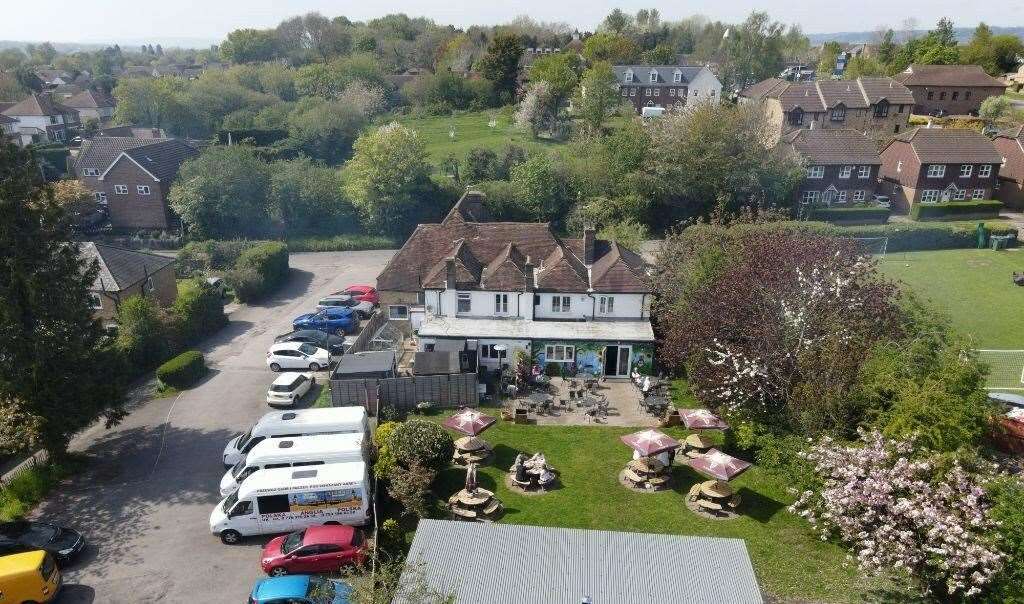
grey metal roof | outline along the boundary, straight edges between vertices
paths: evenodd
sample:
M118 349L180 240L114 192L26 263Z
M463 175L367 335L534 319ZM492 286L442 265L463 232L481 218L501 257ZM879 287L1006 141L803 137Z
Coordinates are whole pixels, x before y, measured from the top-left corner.
M358 377L381 377L385 374L395 370L396 358L394 351L370 351L343 355L334 372L331 379L350 379Z
M613 69L620 85L626 83L624 78L627 71L632 70L635 78L630 84L649 86L677 86L681 84L686 84L693 80L704 66L680 65L614 65ZM650 82L650 74L652 70L657 73L657 82ZM674 82L674 75L677 70L681 72L681 82Z
M435 351L428 352L416 352L415 355L413 374L418 375L429 375L456 374L460 373L459 353L456 351Z
M419 522L400 585L407 589L417 574L423 576L431 589L445 596L454 595L454 604L579 604L587 596L593 604L643 603L648 604L741 604L764 602L743 540L733 539L604 531L505 524L486 524L424 519ZM416 597L400 589L394 604L412 604Z

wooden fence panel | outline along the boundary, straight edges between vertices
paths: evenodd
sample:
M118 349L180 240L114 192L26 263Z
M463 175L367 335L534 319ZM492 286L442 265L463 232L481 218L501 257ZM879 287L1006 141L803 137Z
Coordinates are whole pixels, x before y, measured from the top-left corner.
M412 411L419 402L430 402L440 408L453 408L467 406L479 406L479 395L477 389L477 374L457 374L427 376L355 380L336 380L331 382L331 400L333 406L363 405L371 415L375 415L379 406L391 406L400 411Z

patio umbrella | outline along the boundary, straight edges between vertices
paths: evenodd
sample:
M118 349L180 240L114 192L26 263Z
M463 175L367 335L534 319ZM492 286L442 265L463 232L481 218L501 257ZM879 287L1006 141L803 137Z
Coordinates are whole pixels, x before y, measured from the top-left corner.
M730 426L719 417L706 409L680 409L679 412L686 427L692 430L717 429L726 429Z
M465 409L443 421L444 426L469 436L475 436L481 433L496 422L496 418L491 416L486 415L472 409Z
M622 436L619 438L626 444L643 456L647 457L678 448L681 444L679 441L657 430L650 429Z
M700 473L715 479L728 481L750 468L750 463L731 456L713 448L705 454L690 460L689 465Z

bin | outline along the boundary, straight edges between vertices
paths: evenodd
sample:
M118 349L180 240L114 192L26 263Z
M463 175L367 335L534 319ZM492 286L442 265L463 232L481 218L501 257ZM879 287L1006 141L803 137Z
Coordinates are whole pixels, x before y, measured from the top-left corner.
M1004 250L1008 248L1010 242L1011 236L1009 235L1003 235L1001 236L993 236L990 238L992 250Z
M989 234L989 229L985 228L984 223L978 223L976 229L976 233L977 249L983 249L987 246Z

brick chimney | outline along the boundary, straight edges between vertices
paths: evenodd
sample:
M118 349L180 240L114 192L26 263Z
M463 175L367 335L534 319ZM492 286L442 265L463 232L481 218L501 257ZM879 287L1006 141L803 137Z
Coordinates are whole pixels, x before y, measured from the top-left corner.
M470 222L485 222L489 220L484 206L485 194L478 190L467 188L460 203L464 214Z
M456 289L456 265L454 256L445 259L446 275L445 284L447 289Z
M527 257L524 266L524 278L525 282L524 291L531 292L535 289L535 268L530 257Z
M593 226L585 226L583 235L584 259L584 263L588 266L593 264L595 257L595 247L596 231Z

